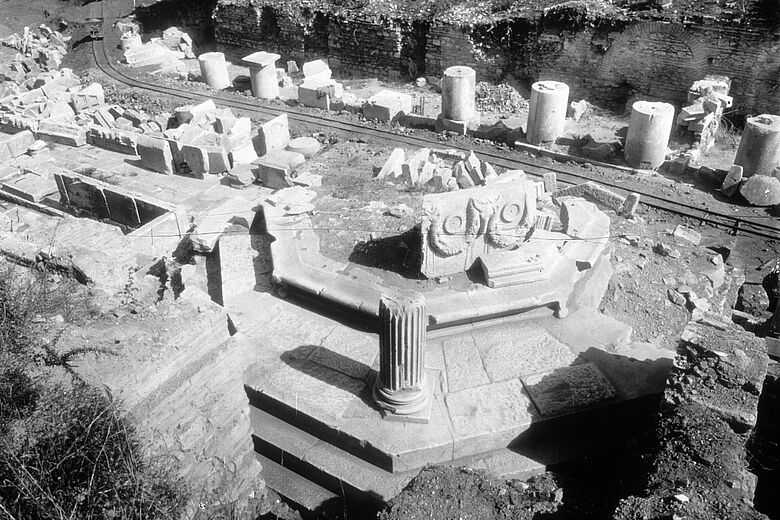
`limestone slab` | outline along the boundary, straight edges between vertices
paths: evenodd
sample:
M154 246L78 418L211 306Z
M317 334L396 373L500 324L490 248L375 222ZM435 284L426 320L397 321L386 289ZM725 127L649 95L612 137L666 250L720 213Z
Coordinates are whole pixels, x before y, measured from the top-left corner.
M544 324L545 328L560 341L570 347L574 352L579 353L586 351L591 348L604 349L612 346L631 343L632 327L616 319L601 313L596 309L586 307L573 312L562 319L549 321Z
M456 392L451 392L445 396L447 411L453 427L454 447L454 458L472 454L509 445L521 432L528 428L537 413L518 378L467 389Z
M612 385L593 363L584 363L566 367L562 367L543 373L522 378L525 386L533 401L543 416L550 417L564 414L610 401L616 396L616 391Z
M482 350L485 369L493 382L529 375L571 365L576 359L576 355L566 346L549 333L541 326L535 323L521 323L474 331L472 334Z
M256 148L259 155L263 156L272 151L277 150L284 150L290 142L289 123L287 114L282 114L262 124L258 129L258 134L256 144Z
M366 380L378 354L378 339L375 334L358 331L344 326L335 327L322 342L319 348L313 351L309 359L354 378L362 380Z
M2 189L23 199L38 203L43 199L58 192L58 186L54 180L27 173L17 176L2 182Z
M458 337L445 339L442 343L448 387L449 392L455 392L469 388L486 384L490 382L488 375L483 367L479 352L473 338L469 334Z
M160 173L169 175L174 172L173 157L171 149L168 142L164 139L142 135L138 135L136 139L136 148L139 156L144 167Z

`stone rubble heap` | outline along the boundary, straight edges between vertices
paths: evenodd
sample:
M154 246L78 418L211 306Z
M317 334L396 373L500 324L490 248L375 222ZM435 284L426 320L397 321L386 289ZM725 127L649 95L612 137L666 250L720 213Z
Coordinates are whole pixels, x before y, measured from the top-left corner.
M407 158L403 149L396 147L378 173L377 178L400 184L433 192L442 192L468 188L477 185L487 184L498 178L498 174L490 163L479 159L474 152L467 154L453 150L432 150L428 148L423 148L412 154Z
M690 105L684 107L678 116L676 121L679 126L686 127L697 136L697 148L705 152L712 148L724 109L732 107L733 99L729 94L731 83L730 79L724 76L708 75L703 79L695 82L689 90L687 98Z
M162 38L152 38L149 42L143 43L136 25L123 26L124 31L121 38L121 44L124 51L125 62L132 68L149 67L152 74L167 73L175 74L186 78L189 73L189 69L182 59L192 59L196 58L194 45L190 36L176 27L171 27L163 31Z
M11 73L10 77L6 71L2 72L6 77L2 83L4 84L7 80L16 81L21 73L29 73L35 70L49 71L58 69L67 51L67 45L71 38L51 29L42 23L35 32L26 27L21 35L16 33L0 41L3 45L14 48L19 52L11 63L7 66Z

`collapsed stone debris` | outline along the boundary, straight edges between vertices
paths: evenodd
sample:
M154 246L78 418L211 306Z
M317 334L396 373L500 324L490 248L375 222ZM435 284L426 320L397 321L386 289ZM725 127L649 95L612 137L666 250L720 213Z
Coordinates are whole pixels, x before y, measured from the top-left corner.
M685 127L695 135L697 140L696 146L703 152L709 151L714 144L716 132L719 128L724 109L730 108L733 103L733 98L729 94L731 83L730 79L724 76L705 76L705 78L694 83L689 90L687 98L690 105L683 107L676 121L677 125Z

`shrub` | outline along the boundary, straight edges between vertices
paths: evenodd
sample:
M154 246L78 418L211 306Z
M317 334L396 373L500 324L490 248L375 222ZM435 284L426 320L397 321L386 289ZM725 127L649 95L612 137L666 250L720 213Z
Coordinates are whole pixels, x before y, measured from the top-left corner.
M121 406L108 395L79 379L67 366L68 359L81 348L58 355L50 346L39 344L37 323L46 321L46 315L61 314L68 320L91 310L81 291L73 291L69 281L60 282L49 272L32 270L24 271L7 265L0 274L0 518L27 519L176 518L182 511L186 497L180 481L174 477L173 467L145 457L134 424L122 415Z

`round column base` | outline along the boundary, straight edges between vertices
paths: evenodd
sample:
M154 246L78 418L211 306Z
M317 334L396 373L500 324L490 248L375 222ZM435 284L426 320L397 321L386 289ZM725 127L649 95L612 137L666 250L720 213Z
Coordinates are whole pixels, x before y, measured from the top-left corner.
M382 411L391 414L398 416L413 416L424 412L430 405L430 392L428 391L428 386L424 380L419 389L405 390L391 392L383 388L379 384L378 376L373 388L373 398Z

